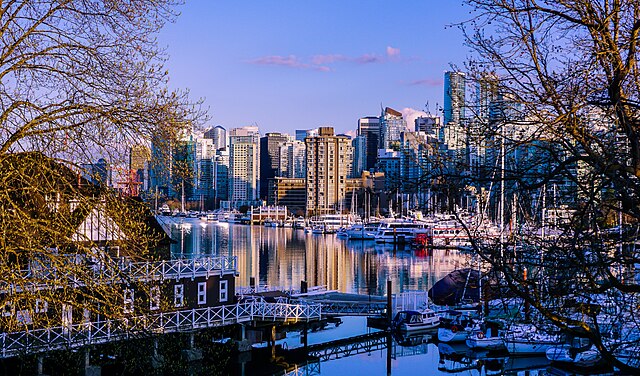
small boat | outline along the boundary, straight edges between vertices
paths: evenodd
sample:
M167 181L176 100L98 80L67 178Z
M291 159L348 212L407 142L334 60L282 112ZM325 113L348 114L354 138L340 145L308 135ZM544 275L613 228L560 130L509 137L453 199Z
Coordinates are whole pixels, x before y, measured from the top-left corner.
M437 316L433 310L429 309L418 311L410 311L412 310L401 311L397 313L392 322L392 327L401 331L417 331L435 329L440 325L440 317Z
M465 341L469 334L473 329L473 319L469 316L458 311L447 311L445 316L441 318L441 324L439 329L438 327L438 340L442 342L458 342Z
M479 326L479 327L472 330L466 340L467 346L473 349L492 350L498 350L505 349L505 345L502 331L500 329L500 325L491 321L487 321Z
M218 222L218 220L217 215L216 215L212 213L208 213L206 216L206 218L207 222L214 223Z
M546 355L547 359L554 363L560 363L580 368L590 368L599 366L602 363L603 359L599 351L593 346L586 350L581 351L570 344L564 344L557 346L553 346L546 351Z
M561 335L549 333L539 330L536 326L529 324L516 325L511 327L509 333L505 338L505 345L509 354L520 355L545 355L547 350L564 342Z
M628 344L622 345L616 349L613 353L617 360L630 367L640 369L640 345L635 343Z
M349 240L374 240L379 227L379 223L371 223L365 224L359 223L355 224L346 230L347 235Z

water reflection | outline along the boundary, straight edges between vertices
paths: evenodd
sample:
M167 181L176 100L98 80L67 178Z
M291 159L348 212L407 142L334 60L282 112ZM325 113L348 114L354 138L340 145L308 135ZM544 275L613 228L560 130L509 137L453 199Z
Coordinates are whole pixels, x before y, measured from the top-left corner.
M196 219L175 220L167 218L163 220L166 229L170 227L171 238L176 242L171 246L174 257L193 257L197 255L233 255L238 257L238 285L247 286L251 276L260 284L290 288L299 288L301 280L307 280L310 286L326 285L329 290L366 294L383 294L386 287L386 280L390 278L393 282L394 292L414 290L426 290L438 280L453 270L468 265L468 257L454 250L419 251L399 246L382 245L369 241L348 241L332 235L316 235L289 228L277 228L221 223L206 223Z

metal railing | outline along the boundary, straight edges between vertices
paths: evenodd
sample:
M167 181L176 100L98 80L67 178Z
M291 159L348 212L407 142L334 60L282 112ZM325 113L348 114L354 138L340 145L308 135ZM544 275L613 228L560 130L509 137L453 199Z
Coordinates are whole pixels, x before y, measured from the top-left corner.
M0 338L2 348L1 357L5 358L26 354L73 348L147 336L153 334L160 334L194 330L240 323L255 320L284 321L307 321L320 319L322 313L321 304L292 304L278 303L252 302L232 305L168 312L151 315L136 316L122 319L92 322L7 333L1 333Z
M41 289L59 286L82 287L89 281L107 284L129 281L176 280L183 278L208 277L212 275L222 275L237 272L237 257L232 255L227 257L206 257L190 259L179 259L159 261L132 262L122 259L107 263L94 263L70 261L68 265L61 268L41 266L27 269L19 272L21 281L19 287L6 281L0 281L0 292L20 291L22 289Z

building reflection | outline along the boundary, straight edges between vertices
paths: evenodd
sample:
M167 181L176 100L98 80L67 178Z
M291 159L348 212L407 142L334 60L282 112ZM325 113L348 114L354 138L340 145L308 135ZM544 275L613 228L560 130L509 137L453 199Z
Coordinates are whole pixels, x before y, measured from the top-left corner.
M193 257L197 255L237 255L239 276L237 284L248 287L251 276L261 285L279 286L286 288L299 288L301 280L306 280L310 286L326 286L329 290L376 295L384 294L387 279L392 279L394 292L416 290L426 291L438 280L453 270L469 266L469 257L455 250L414 250L408 248L378 245L370 241L349 241L337 238L333 235L313 235L289 228L275 228L259 226L249 226L223 223L217 224L202 223L198 220L188 220L189 226L175 224L171 226L172 250L174 257Z

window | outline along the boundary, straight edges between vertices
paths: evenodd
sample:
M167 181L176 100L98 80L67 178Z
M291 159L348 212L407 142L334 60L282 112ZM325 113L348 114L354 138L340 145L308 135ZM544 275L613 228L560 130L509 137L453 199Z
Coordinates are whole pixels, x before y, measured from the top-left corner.
M220 282L220 286L219 301L222 302L226 302L228 299L228 281L226 280L221 280Z
M134 309L134 290L132 289L124 289L124 313L132 313Z
M35 313L46 313L48 310L48 303L46 300L40 299L36 299L35 304Z
M152 286L150 290L149 296L150 306L150 310L158 310L160 307L160 290L159 286Z
M199 283L198 284L198 304L206 304L206 282L201 282Z
M15 308L13 302L6 302L2 311L2 316L8 317L6 316L12 316L14 313Z
M177 307L182 307L184 304L184 286L181 284L178 284L174 285L174 306Z

